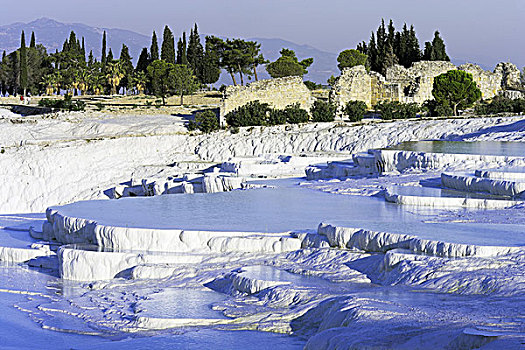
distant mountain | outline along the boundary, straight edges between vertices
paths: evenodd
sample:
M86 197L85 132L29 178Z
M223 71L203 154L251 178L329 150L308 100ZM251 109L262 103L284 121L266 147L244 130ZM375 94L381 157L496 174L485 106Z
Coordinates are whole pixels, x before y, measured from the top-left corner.
M125 43L129 48L132 56L137 58L142 47L149 46L150 41L150 37L128 30L92 27L78 23L63 23L47 18L41 18L29 23L16 23L4 26L0 26L0 50L10 52L19 48L21 31L25 30L27 44L29 44L29 39L32 31L34 31L37 43L41 43L51 52L62 49L63 42L68 38L71 31L75 31L78 39L85 38L86 52L93 50L95 57L100 57L101 53L102 39L103 31L107 31L107 47L112 49L114 56L118 57L122 44Z
M19 48L21 31L25 31L27 43L28 45L31 32L35 31L36 41L44 45L50 53L61 50L63 43L69 36L70 32L74 31L79 39L85 37L86 54L92 49L95 57L100 57L103 30L107 32L107 47L112 49L114 56L118 58L123 42L129 47L132 56L136 62L142 48L150 46L150 37L133 31L110 28L98 28L79 23L63 23L47 18L41 18L29 23L15 23L8 25L0 26L0 53L4 50L9 53ZM309 69L309 73L304 79L324 84L330 76L339 74L336 64L336 54L322 51L307 45L300 45L281 39L250 38L260 43L263 55L268 59L273 61L280 56L279 51L283 48L288 48L295 51L299 59L314 57L314 63ZM224 73L218 84L231 84L231 79ZM265 70L261 68L260 78L264 79L269 77ZM205 35L201 35L204 41Z

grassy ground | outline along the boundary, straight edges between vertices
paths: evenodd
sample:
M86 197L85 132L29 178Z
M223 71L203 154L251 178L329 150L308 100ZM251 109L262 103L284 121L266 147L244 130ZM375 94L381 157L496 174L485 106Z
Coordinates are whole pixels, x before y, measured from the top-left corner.
M75 100L83 100L86 104L86 111L101 111L112 114L117 114L133 112L133 114L190 114L201 109L218 108L222 97L221 93L217 92L203 92L188 96L184 96L184 106L180 105L180 96L173 96L166 99L166 106L162 105L162 100L154 96L138 95L123 96L119 95L110 96L106 95L94 96L76 96L72 98ZM0 104L20 104L20 97L0 97ZM58 96L37 96L31 98L31 105L37 105L42 98L56 99L63 98Z

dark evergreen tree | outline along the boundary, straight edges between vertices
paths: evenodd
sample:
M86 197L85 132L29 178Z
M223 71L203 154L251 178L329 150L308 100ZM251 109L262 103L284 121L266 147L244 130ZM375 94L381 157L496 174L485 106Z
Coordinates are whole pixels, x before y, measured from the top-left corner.
M375 34L372 32L367 51L368 53L368 60L370 69L377 72L381 70L381 64L379 54L376 43Z
M121 64L123 76L120 82L120 86L123 87L127 90L133 87L133 77L134 69L132 61L132 58L129 53L129 49L124 43L121 50L119 59Z
M359 42L356 48L357 50L358 51L366 55L368 55L368 46L366 42L364 41L363 40L360 44Z
M432 42L431 60L436 61L450 61L450 59L446 52L445 44L438 31L436 31Z
M195 24L194 28L191 30L187 50L187 55L188 65L193 71L196 76L202 81L202 69L204 54L204 50L199 36L197 24Z
M101 60L102 72L105 73L105 70L107 62L106 49L107 51L106 40L106 34L105 30L103 34L102 45Z
M85 61L86 54L85 43L85 41L84 36L83 38L82 36L81 52L81 54Z
M36 48L36 40L34 30L31 35L30 44L29 48Z
M152 41L150 48L150 60L153 61L158 60L159 58L159 50L157 37L155 31L154 32L153 30Z
M25 96L27 92L28 82L28 78L27 55L27 51L26 47L25 34L23 30L21 36L21 37L20 56L20 86L23 91L23 93Z
M177 61L176 59L177 64L188 64L187 54L186 35L184 31L183 34L181 38L179 39L177 47Z
M88 60L87 63L88 67L92 67L95 62L94 55L93 56L93 52L91 49L90 52L88 56Z
M175 63L175 50L174 37L172 32L168 26L166 25L164 29L162 46L161 49L161 59L168 63L176 64Z
M147 48L143 48L140 54L139 58L137 62L136 71L139 72L139 71L142 72L147 73L147 68L150 62L150 56L149 56Z
M106 61L107 64L112 63L113 63L114 59L114 56L112 52L112 49L110 48L107 56Z
M414 62L417 62L421 60L421 53L419 41L416 35L416 33L413 25L411 25L408 38L407 45L408 50L407 52L407 56L406 67L410 67Z
M425 46L423 55L422 59L427 61L431 60L432 52L432 43L430 42L425 42Z
M206 37L205 47L205 51L203 61L201 80L202 84L212 84L218 81L221 72L220 65L220 57L219 50L214 44L213 37Z
M386 45L390 45L394 50L395 45L395 41L396 31L392 19L390 19L388 27L387 39L386 40Z

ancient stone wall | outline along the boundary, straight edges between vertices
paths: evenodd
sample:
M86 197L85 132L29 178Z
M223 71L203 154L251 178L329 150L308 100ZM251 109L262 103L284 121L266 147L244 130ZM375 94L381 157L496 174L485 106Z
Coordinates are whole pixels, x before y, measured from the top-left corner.
M399 65L395 65L387 69L386 78L375 72L368 72L363 65L344 69L341 75L336 82L330 93L330 99L338 106L338 115L342 117L342 112L347 102L351 100L357 100L365 102L371 109L377 102L386 101L423 104L426 100L433 100L432 90L435 77L449 71L458 69L471 73L482 93L482 98L489 99L504 93L509 95L508 91L517 91L512 96L522 96L523 87L520 80L520 71L516 66L510 63L499 63L493 72L486 71L474 64L467 64L457 67L450 62L440 61L422 61L414 63L409 69Z
M221 125L224 125L224 118L226 114L248 103L256 100L262 103L268 103L272 108L283 109L289 105L299 103L302 108L309 111L313 103L314 99L310 91L303 82L302 77L286 77L274 79L264 80L250 83L246 86L231 86L227 87L221 104L220 115Z
M483 99L488 99L492 98L498 94L502 89L502 85L503 73L495 71L494 73L492 72L483 70L480 66L468 63L458 67L459 69L467 72L471 74L479 89L481 90Z

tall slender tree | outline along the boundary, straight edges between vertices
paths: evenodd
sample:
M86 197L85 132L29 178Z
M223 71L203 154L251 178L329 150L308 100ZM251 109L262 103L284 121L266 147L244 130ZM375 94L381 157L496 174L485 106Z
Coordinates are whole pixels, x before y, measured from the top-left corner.
M110 63L113 63L114 59L114 56L111 48L109 48L108 54L106 60L106 65Z
M175 50L174 37L172 32L168 26L166 25L164 29L162 46L161 49L161 59L168 63L176 64L175 63Z
M150 62L150 56L148 52L147 48L143 48L139 56L139 58L137 62L136 71L138 72L142 72L147 73L147 68Z
M199 36L197 24L195 24L194 28L191 30L187 50L187 55L188 65L192 70L195 75L202 81L202 69L204 54L204 50Z
M151 61L154 61L159 59L159 49L157 37L155 30L154 32L153 30L152 41L150 48L150 57Z
M177 47L177 58L176 63L179 64L188 64L187 52L186 35L184 31L183 34L181 38L179 39Z
M32 31L30 42L30 46L29 47L31 48L35 48L36 46L36 40L34 31Z
M126 94L128 89L133 87L133 77L134 69L132 61L132 57L130 56L129 49L124 43L122 46L119 59L120 61L123 75L119 85L126 89Z
M105 70L107 62L106 49L107 51L106 36L106 31L104 31L103 34L102 44L101 61L101 68L103 73L105 73Z
M205 40L205 51L203 61L201 81L204 84L212 84L218 81L221 72L220 65L220 56L218 50L215 46L212 37L207 36Z
M23 30L21 35L20 58L20 86L23 90L23 92L24 96L25 96L27 92L28 82L28 78L27 55L27 51L26 47L25 34Z
M81 52L81 54L85 61L86 54L85 41L84 37L82 37Z

